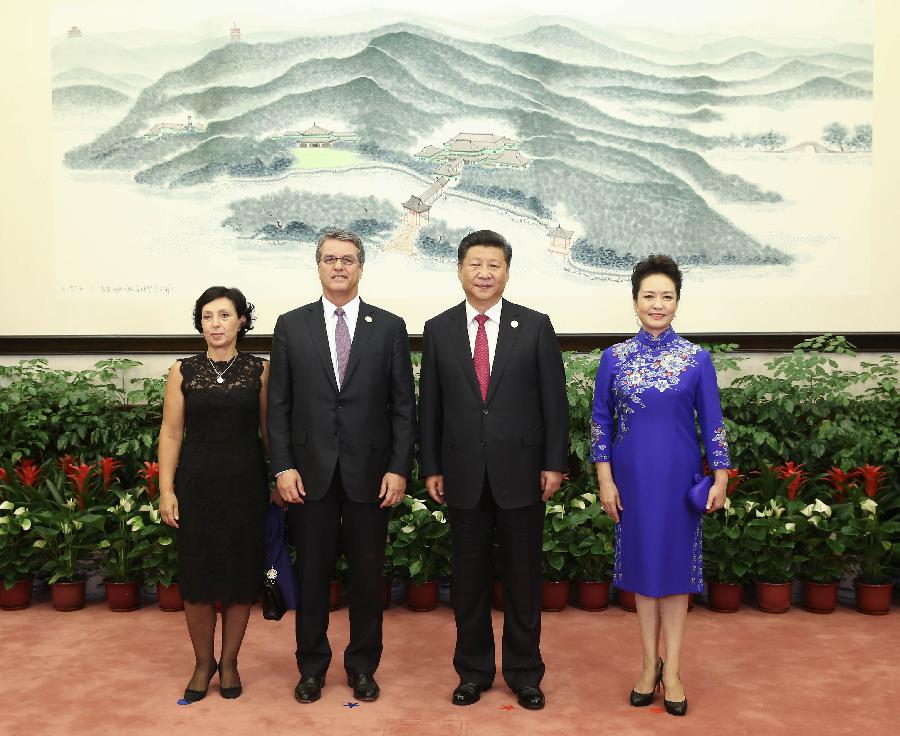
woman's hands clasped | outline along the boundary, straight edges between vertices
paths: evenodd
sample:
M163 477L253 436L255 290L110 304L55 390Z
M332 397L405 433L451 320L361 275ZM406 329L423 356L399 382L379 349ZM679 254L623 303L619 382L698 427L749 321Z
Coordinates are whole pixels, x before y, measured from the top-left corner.
M600 483L600 500L605 512L617 523L620 521L619 512L623 509L618 489L612 480Z

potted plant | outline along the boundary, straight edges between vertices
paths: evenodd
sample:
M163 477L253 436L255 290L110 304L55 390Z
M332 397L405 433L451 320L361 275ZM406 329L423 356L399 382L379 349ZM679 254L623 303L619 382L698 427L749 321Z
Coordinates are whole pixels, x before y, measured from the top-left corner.
M571 582L574 575L574 559L569 547L575 543L576 531L573 525L573 517L566 511L564 498L560 503L548 503L545 510L543 536L543 566L542 607L543 611L561 611L567 606L570 594Z
M401 503L405 508L390 520L389 526L392 539L392 558L395 571L408 580L408 607L415 611L427 611L436 608L438 600L438 577L450 573L450 550L449 527L443 510L427 498L406 496Z
M857 572L855 583L857 609L864 613L878 615L889 613L893 589L892 577L900 551L900 519L897 514L900 504L900 493L881 494L877 502L873 495L856 490L850 494L854 513L847 528L849 552Z
M145 526L143 517L139 509L135 494L117 489L113 492L119 502L106 509L104 537L97 543L97 549L104 554L103 565L106 575L104 582L106 587L108 605L112 611L120 612L137 610L139 603L140 578L143 566L141 551L138 546L141 541L141 531Z
M40 550L39 555L43 562L40 569L47 574L54 608L60 611L73 611L83 607L85 598L85 581L81 571L81 564L89 559L103 530L104 517L91 510L80 511L75 498L70 498L61 506L49 507L35 512L34 527L36 539L34 546Z
M804 609L817 613L831 613L836 609L838 584L848 568L847 545L848 540L846 530L853 517L853 504L847 502L830 505L817 496L815 501L804 506L800 511L806 522L800 535L801 562L800 571L803 581Z
M764 505L750 497L743 502L747 517L744 528L743 543L746 547L755 584L757 607L766 613L782 613L790 610L792 586L798 560L796 551L799 510L803 505L802 501L790 501L783 497L770 498Z
M141 559L141 575L145 583L156 587L158 607L163 611L170 612L181 611L184 607L177 578L177 548L175 542L175 530L162 522L158 509L158 498L150 503L142 505L139 510L144 516L144 525L139 531L139 540L134 551Z
M0 607L4 610L17 610L26 608L30 605L33 591L33 558L35 553L32 515L25 505L17 505L8 500L0 503Z
M710 610L729 613L738 611L741 605L744 584L751 570L751 553L744 541L745 525L747 518L747 504L726 496L723 512L707 515L703 521L703 548L704 566L708 584L708 597Z
M569 549L574 559L577 593L579 605L582 609L590 611L601 611L608 607L609 597L610 575L613 566L615 550L615 523L603 510L594 492L585 492L570 501L572 521L575 537Z

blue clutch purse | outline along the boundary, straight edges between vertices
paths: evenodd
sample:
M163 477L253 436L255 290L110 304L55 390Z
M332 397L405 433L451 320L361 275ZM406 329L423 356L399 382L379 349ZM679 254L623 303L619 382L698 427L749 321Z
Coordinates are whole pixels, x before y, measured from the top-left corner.
M692 510L701 515L705 514L709 491L713 484L713 476L694 474L694 483L688 492L688 504Z

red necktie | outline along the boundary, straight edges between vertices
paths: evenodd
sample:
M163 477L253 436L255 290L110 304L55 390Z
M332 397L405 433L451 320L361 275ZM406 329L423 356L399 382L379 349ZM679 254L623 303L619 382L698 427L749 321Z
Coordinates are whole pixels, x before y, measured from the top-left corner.
M488 341L485 326L485 322L489 319L487 315L483 314L475 315L475 319L478 323L473 356L474 366L479 383L481 392L482 400L486 401L490 377L490 365Z

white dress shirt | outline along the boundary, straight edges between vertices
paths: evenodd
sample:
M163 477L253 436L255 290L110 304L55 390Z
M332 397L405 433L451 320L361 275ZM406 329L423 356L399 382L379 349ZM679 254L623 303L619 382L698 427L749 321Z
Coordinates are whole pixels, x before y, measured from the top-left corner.
M337 317L334 313L338 308L323 295L322 300L326 330L336 383L340 390L341 384L339 374L336 347L336 335ZM343 307L345 321L347 325L351 341L353 340L359 313L360 303L360 298L358 295Z
M488 344L489 364L492 368L499 331L503 300L501 298L498 302L484 313L489 318L485 323L485 328ZM475 317L481 313L466 300L467 327L471 354L473 358L478 327Z

